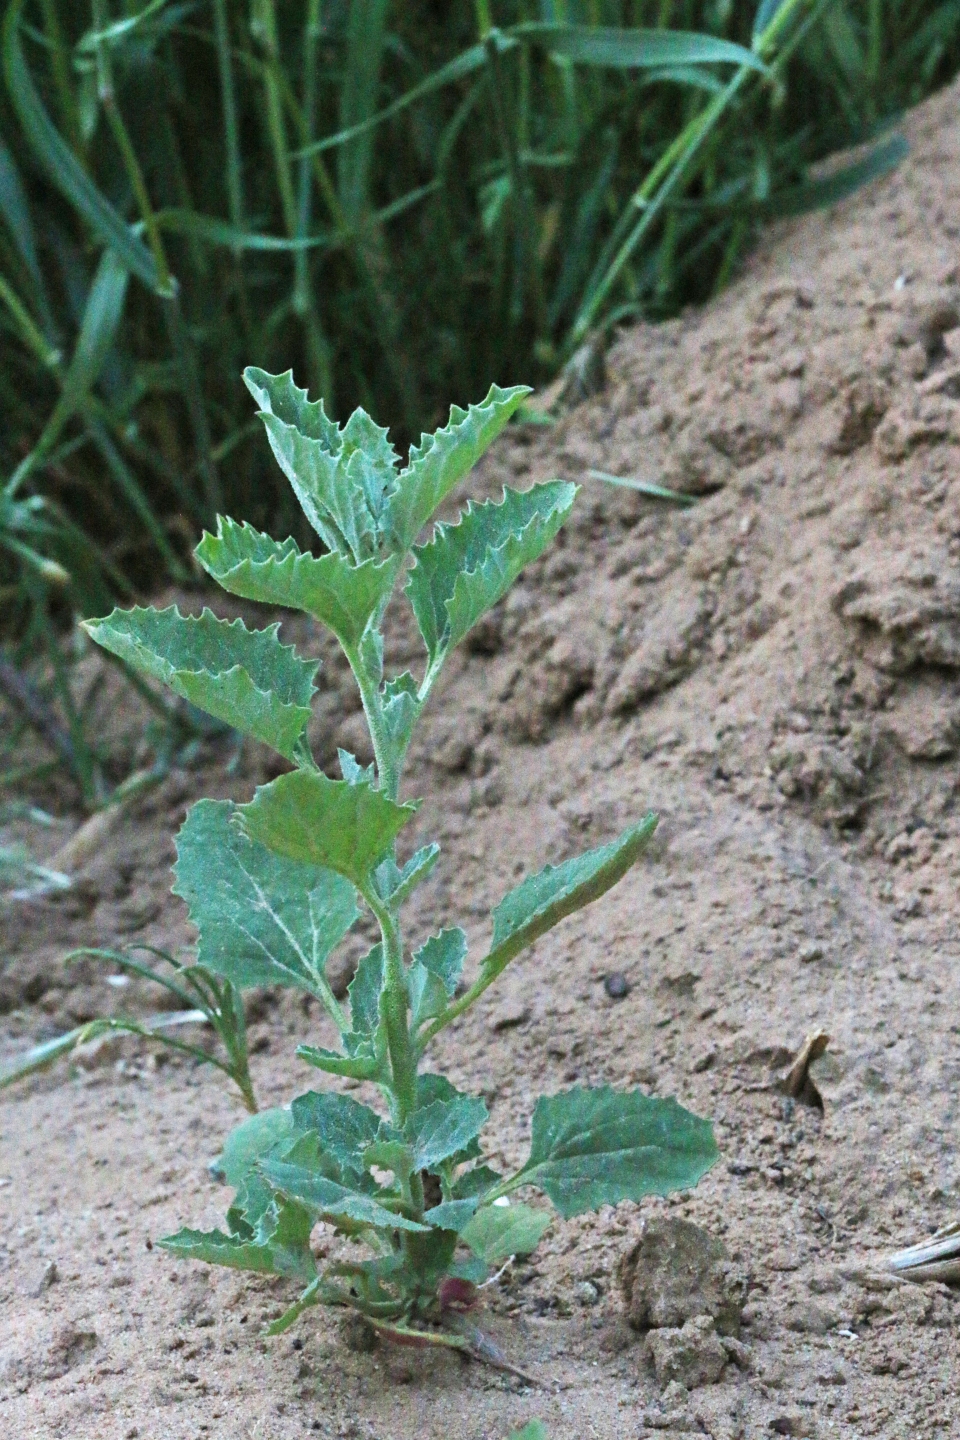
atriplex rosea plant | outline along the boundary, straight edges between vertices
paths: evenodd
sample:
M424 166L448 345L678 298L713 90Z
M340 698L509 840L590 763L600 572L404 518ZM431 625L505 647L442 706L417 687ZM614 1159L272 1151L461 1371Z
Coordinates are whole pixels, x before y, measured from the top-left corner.
M499 1175L484 1160L478 1137L487 1118L485 1102L420 1067L432 1039L476 1001L514 958L567 915L599 897L630 869L655 829L649 814L614 841L527 878L493 910L491 943L468 984L460 985L468 944L461 928L442 930L407 952L401 928L402 906L439 860L435 843L401 859L397 844L418 806L398 796L411 737L449 653L555 536L574 502L575 485L553 481L464 509L456 524L438 524L424 543L417 540L438 507L507 422L528 389L492 389L482 405L452 411L449 424L414 448L404 469L383 431L360 409L340 428L285 375L245 372L279 462L327 552L319 558L226 518L197 548L198 561L225 590L247 599L302 610L334 631L359 687L376 762L367 768L341 750L341 779L327 778L312 758L306 730L317 665L279 642L276 626L254 632L210 613L185 618L175 609L118 611L87 626L96 641L199 707L273 747L294 766L243 803L204 800L193 806L179 835L175 885L199 931L198 964L235 985L294 985L322 1002L340 1034L336 1049L301 1044L297 1055L320 1071L377 1087L381 1110L332 1089L306 1092L285 1108L255 1114L229 1136L219 1163L236 1194L223 1231L184 1230L160 1243L180 1256L294 1278L306 1288L272 1330L278 1333L313 1303L351 1306L393 1336L459 1344L463 1339L438 1329L453 1299L461 1307L494 1266L534 1248L549 1222L548 1211L508 1200L526 1186L541 1190L563 1216L694 1184L716 1157L710 1125L669 1100L582 1086L536 1101L529 1159L516 1173ZM384 676L382 624L389 601L402 585L427 651L423 675ZM360 961L345 1008L331 990L324 963L358 918L361 904L374 915L382 938ZM309 1238L319 1220L368 1247L365 1257L349 1246L319 1274Z

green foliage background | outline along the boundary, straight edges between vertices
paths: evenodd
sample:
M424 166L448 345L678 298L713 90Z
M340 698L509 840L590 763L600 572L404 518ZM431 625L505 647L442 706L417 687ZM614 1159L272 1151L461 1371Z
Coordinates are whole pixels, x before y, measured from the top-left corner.
M150 0L5 0L0 98L0 580L7 640L19 641L19 658L53 644L50 614L103 612L109 597L188 578L190 542L218 510L302 538L291 494L269 463L238 379L243 364L293 372L340 420L361 403L406 443L443 420L449 402L479 399L491 381L544 381L595 329L635 315L664 316L724 284L763 218L835 197L897 160L883 124L951 75L960 63L960 0L698 0ZM809 181L808 165L833 149L876 139L868 159L826 184ZM738 65L729 42L757 51L767 65Z

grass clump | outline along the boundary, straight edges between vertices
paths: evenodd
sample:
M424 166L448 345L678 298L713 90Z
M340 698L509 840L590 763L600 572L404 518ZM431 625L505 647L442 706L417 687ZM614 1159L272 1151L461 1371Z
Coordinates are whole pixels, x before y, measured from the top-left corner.
M160 1243L180 1257L294 1278L303 1294L270 1329L279 1333L316 1303L347 1307L396 1340L453 1345L486 1356L456 1320L492 1273L512 1255L531 1252L551 1220L551 1211L513 1198L529 1188L543 1193L561 1217L694 1185L717 1156L711 1127L669 1099L582 1085L536 1100L528 1160L511 1174L495 1173L480 1145L487 1105L423 1066L432 1041L479 999L517 956L569 914L598 899L627 873L651 839L657 818L648 813L611 842L528 877L495 906L489 947L466 980L467 939L462 928L447 928L409 945L402 928L404 905L439 861L436 843L403 854L402 838L419 805L400 796L404 765L415 728L452 650L553 538L571 510L577 487L555 481L464 508L455 523L437 523L426 541L419 538L435 512L516 410L528 390L492 388L482 404L452 411L449 424L415 446L404 469L386 434L360 409L341 429L291 378L245 371L276 456L327 553L318 557L226 518L201 539L196 558L234 596L304 611L335 633L359 687L375 760L368 768L341 750L341 779L328 778L315 764L305 735L317 665L281 643L275 626L257 631L204 614L185 618L175 609L117 611L86 626L96 641L194 704L271 746L293 766L244 802L200 800L179 833L175 891L185 898L199 934L197 975L218 977L232 994L252 985L293 986L318 1000L334 1024L335 1045L300 1044L298 1057L321 1073L366 1084L374 1105L334 1089L307 1090L287 1106L255 1114L228 1137L218 1166L236 1192L222 1230L183 1230ZM383 619L399 589L412 609L426 650L422 675L384 675ZM345 1006L333 995L324 965L363 910L375 917L381 938L360 961ZM309 1242L319 1220L358 1243L320 1270Z
M710 296L728 280L764 219L836 200L897 162L905 147L882 126L954 72L960 62L960 9L950 0L519 0L386 3L357 0L202 4L7 0L0 43L0 572L7 671L45 655L49 674L46 721L19 703L23 684L0 685L6 703L73 775L87 808L104 802L111 778L61 630L73 615L91 615L163 577L179 585L191 579L185 542L220 511L304 540L301 515L262 463L253 422L237 401L234 377L246 358L268 371L291 360L339 418L358 404L397 415L405 443L439 420L443 395L477 393L489 374L522 373L543 381L567 364L573 393L595 370L606 332L631 316L662 317ZM818 179L809 166L837 147L875 142L857 162Z
M40 558L62 559L71 542L61 515L78 524L112 587L162 565L172 580L183 579L184 528L210 523L218 509L288 531L295 513L262 469L249 417L237 406L233 379L244 357L269 370L289 357L340 418L358 403L398 415L406 441L437 421L446 393L477 393L489 374L549 375L595 332L631 315L661 316L709 296L730 275L764 217L832 200L895 161L895 145L819 185L807 167L835 148L872 139L880 125L953 73L960 58L960 11L947 0L764 0L756 5L713 0L454 0L449 5L295 2L117 5L8 0L3 28L0 103L0 460L11 501L35 491L57 535L39 545ZM11 567L35 564L18 547L39 548L0 507L0 545Z

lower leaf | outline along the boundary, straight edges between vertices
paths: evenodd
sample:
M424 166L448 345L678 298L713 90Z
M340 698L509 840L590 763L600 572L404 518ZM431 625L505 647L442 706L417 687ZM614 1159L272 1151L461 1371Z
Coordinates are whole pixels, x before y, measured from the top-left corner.
M313 1281L317 1269L308 1243L314 1221L313 1215L301 1205L280 1200L272 1203L261 1217L251 1238L219 1231L203 1232L185 1229L158 1242L161 1247L181 1257L248 1271L286 1276L305 1282Z
M525 1205L517 1204L508 1206L492 1205L478 1211L461 1232L461 1238L487 1266L496 1267L515 1255L526 1255L533 1252L552 1220L549 1212Z
M618 1092L607 1086L594 1089L580 1087L538 1100L533 1114L531 1157L510 1185L532 1184L544 1191L565 1218L625 1200L637 1200L649 1194L665 1195L675 1190L692 1188L719 1156L710 1123L685 1110L675 1100L651 1097L639 1091Z
M353 1226L369 1226L385 1229L399 1229L423 1233L429 1228L388 1209L370 1196L348 1188L315 1173L303 1166L268 1160L261 1164L262 1172L270 1184L291 1198L302 1202L323 1216L335 1222L344 1221Z

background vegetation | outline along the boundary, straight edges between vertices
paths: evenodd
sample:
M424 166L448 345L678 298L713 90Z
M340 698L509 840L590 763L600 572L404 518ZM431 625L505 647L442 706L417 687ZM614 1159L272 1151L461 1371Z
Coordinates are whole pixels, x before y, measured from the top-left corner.
M283 534L297 523L239 380L243 364L295 371L341 420L359 402L407 441L441 421L450 402L478 399L490 383L545 380L599 329L636 315L664 316L724 284L763 218L832 198L895 161L899 150L881 129L960 66L960 0L700 0L182 0L8 0L2 41L4 76L0 105L0 574L8 649L0 659L0 687L10 699L10 673L40 643L51 652L60 716L75 745L83 740L55 622L72 611L101 612L110 597L188 578L189 545L219 509ZM811 181L807 168L830 150L877 139L866 160L825 181Z

